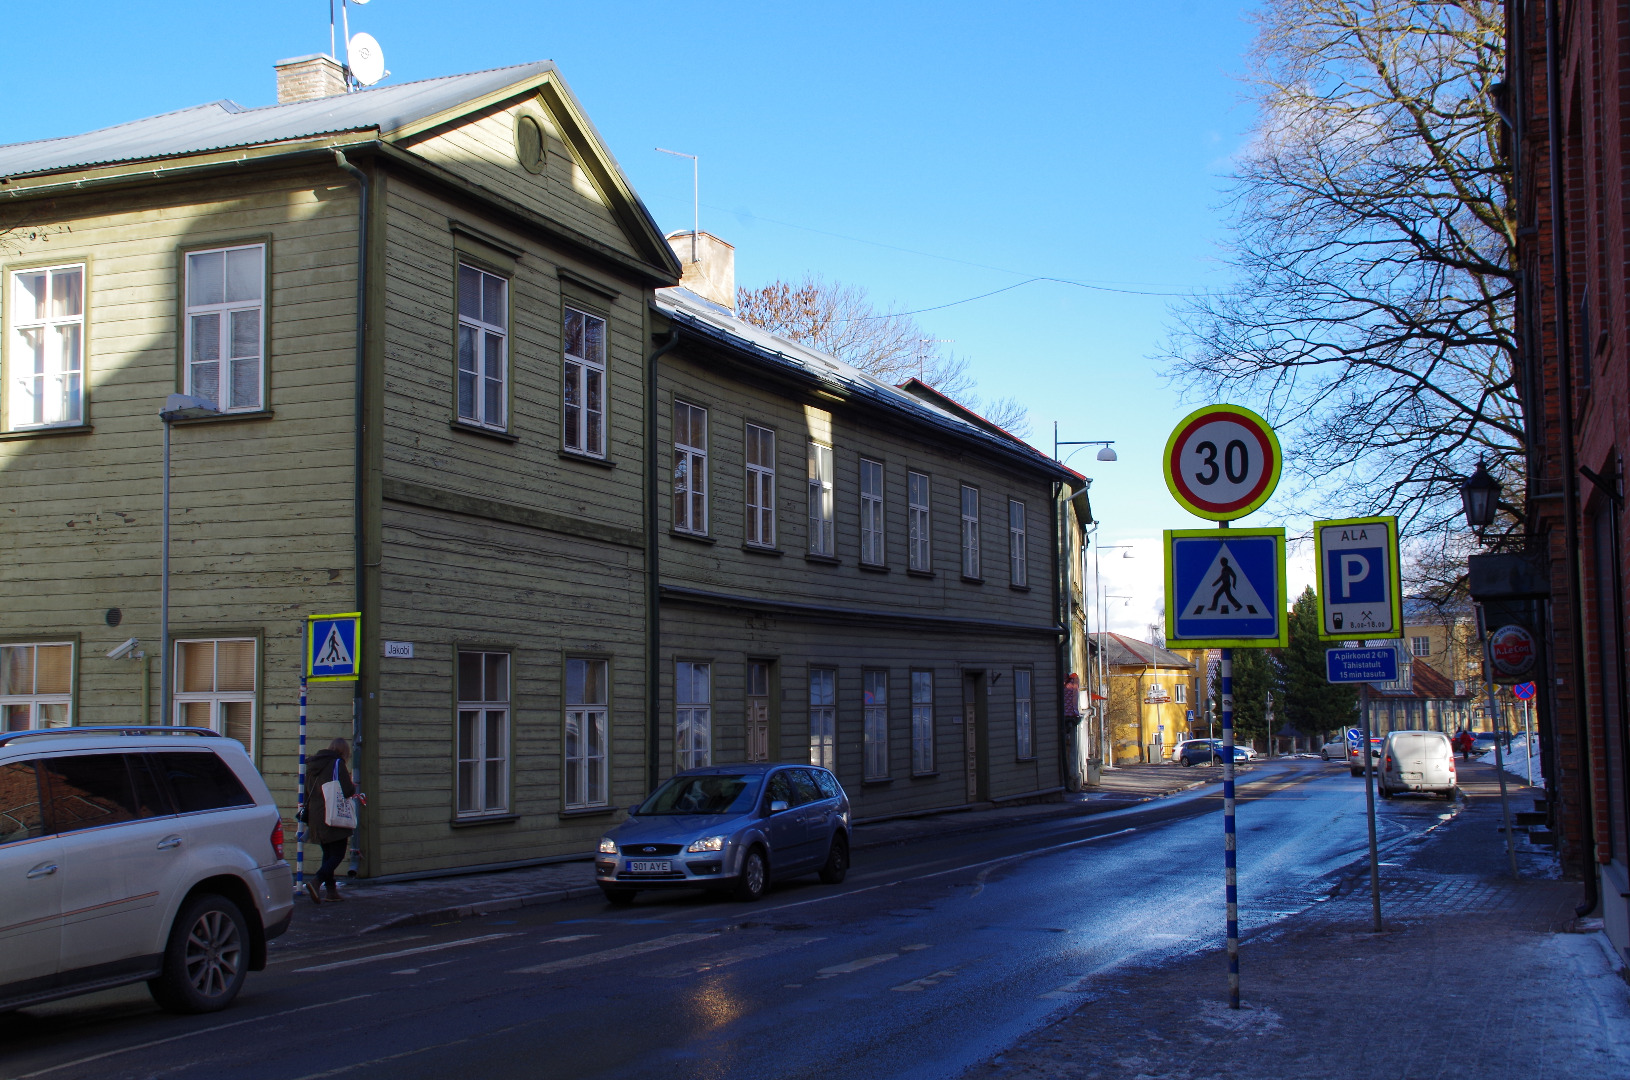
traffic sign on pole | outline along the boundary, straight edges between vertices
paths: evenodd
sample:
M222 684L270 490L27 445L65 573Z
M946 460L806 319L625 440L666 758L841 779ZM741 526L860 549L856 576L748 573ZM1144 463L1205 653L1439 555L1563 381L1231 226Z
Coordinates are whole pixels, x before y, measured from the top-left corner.
M1245 408L1229 405L1210 405L1195 411L1178 424L1168 440L1164 457L1165 479L1174 498L1196 516L1217 521L1228 521L1244 517L1264 504L1276 488L1282 465L1282 453L1274 431L1260 416Z
M1402 602L1397 519L1393 517L1371 517L1314 522L1317 565L1317 588L1321 616L1320 637L1324 640L1401 637L1403 633Z
M1165 535L1167 645L1186 648L1283 647L1288 643L1288 622L1285 611L1285 533L1283 529L1261 528L1218 530L1166 530Z
M305 671L309 681L349 681L358 679L360 670L361 618L360 613L308 616Z
M1533 698L1537 690L1537 685L1533 680L1528 682L1520 683L1512 686L1512 693L1520 700L1526 701Z

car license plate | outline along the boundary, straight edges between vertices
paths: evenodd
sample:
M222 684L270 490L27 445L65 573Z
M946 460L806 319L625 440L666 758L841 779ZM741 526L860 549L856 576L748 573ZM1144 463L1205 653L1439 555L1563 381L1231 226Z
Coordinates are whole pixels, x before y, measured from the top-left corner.
M1405 779L1418 781L1422 779L1422 773L1407 771L1403 773Z
M671 862L667 860L630 860L626 866L629 873L671 873Z

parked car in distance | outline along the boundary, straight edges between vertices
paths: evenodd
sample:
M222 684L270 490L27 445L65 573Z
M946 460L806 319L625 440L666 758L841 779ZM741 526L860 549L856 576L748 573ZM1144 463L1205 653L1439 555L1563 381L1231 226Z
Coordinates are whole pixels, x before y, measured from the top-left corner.
M1417 792L1440 795L1447 799L1453 800L1457 783L1457 775L1450 738L1442 732L1406 730L1390 732L1385 738L1377 774L1377 785L1380 795L1386 799L1403 792Z
M1509 753L1511 742L1511 736L1503 737L1494 732L1475 732L1472 752L1474 757L1494 752L1497 741L1503 741L1502 750Z
M1169 755L1169 760L1174 763L1179 763L1182 752L1184 747L1191 743L1200 742L1211 742L1216 740L1195 737L1181 740L1174 744Z
M1185 744L1178 762L1185 767L1222 761L1226 760L1226 750L1220 740L1211 740L1191 740ZM1237 763L1246 759L1244 747L1236 746L1233 749L1233 760Z
M1366 767L1361 754L1360 743L1354 742L1348 746L1350 775L1354 777L1363 776ZM1378 767L1383 738L1379 736L1370 736L1370 750L1371 758L1376 761Z
M849 865L850 803L833 773L816 766L759 763L691 769L671 777L600 840L595 879L610 903L630 903L641 889L694 888L733 892L738 899L752 901L762 897L772 882L814 873L829 885L843 882Z
M158 1004L174 1012L201 1013L225 1008L236 997L248 972L266 967L266 943L287 929L293 914L293 885L278 807L241 744L200 728L64 728L0 733L0 1012L145 980Z
M1328 762L1334 760L1347 761L1350 755L1347 741L1344 735L1323 744L1320 753L1321 758Z

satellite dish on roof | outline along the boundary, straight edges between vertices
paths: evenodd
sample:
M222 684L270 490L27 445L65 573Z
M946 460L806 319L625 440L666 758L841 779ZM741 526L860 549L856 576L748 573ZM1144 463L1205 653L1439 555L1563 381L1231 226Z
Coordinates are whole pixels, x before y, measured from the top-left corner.
M381 47L372 36L363 31L351 36L348 42L347 55L348 65L353 76L360 85L367 86L375 84L386 74Z

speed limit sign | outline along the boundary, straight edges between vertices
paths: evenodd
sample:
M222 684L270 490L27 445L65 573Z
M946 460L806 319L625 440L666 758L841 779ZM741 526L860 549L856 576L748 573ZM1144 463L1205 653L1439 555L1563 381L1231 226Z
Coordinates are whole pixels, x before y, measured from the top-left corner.
M1168 440L1164 462L1167 485L1176 500L1199 517L1220 521L1242 518L1262 506L1274 491L1281 472L1282 453L1273 429L1260 416L1245 408L1229 405L1210 405L1195 411L1179 423Z

